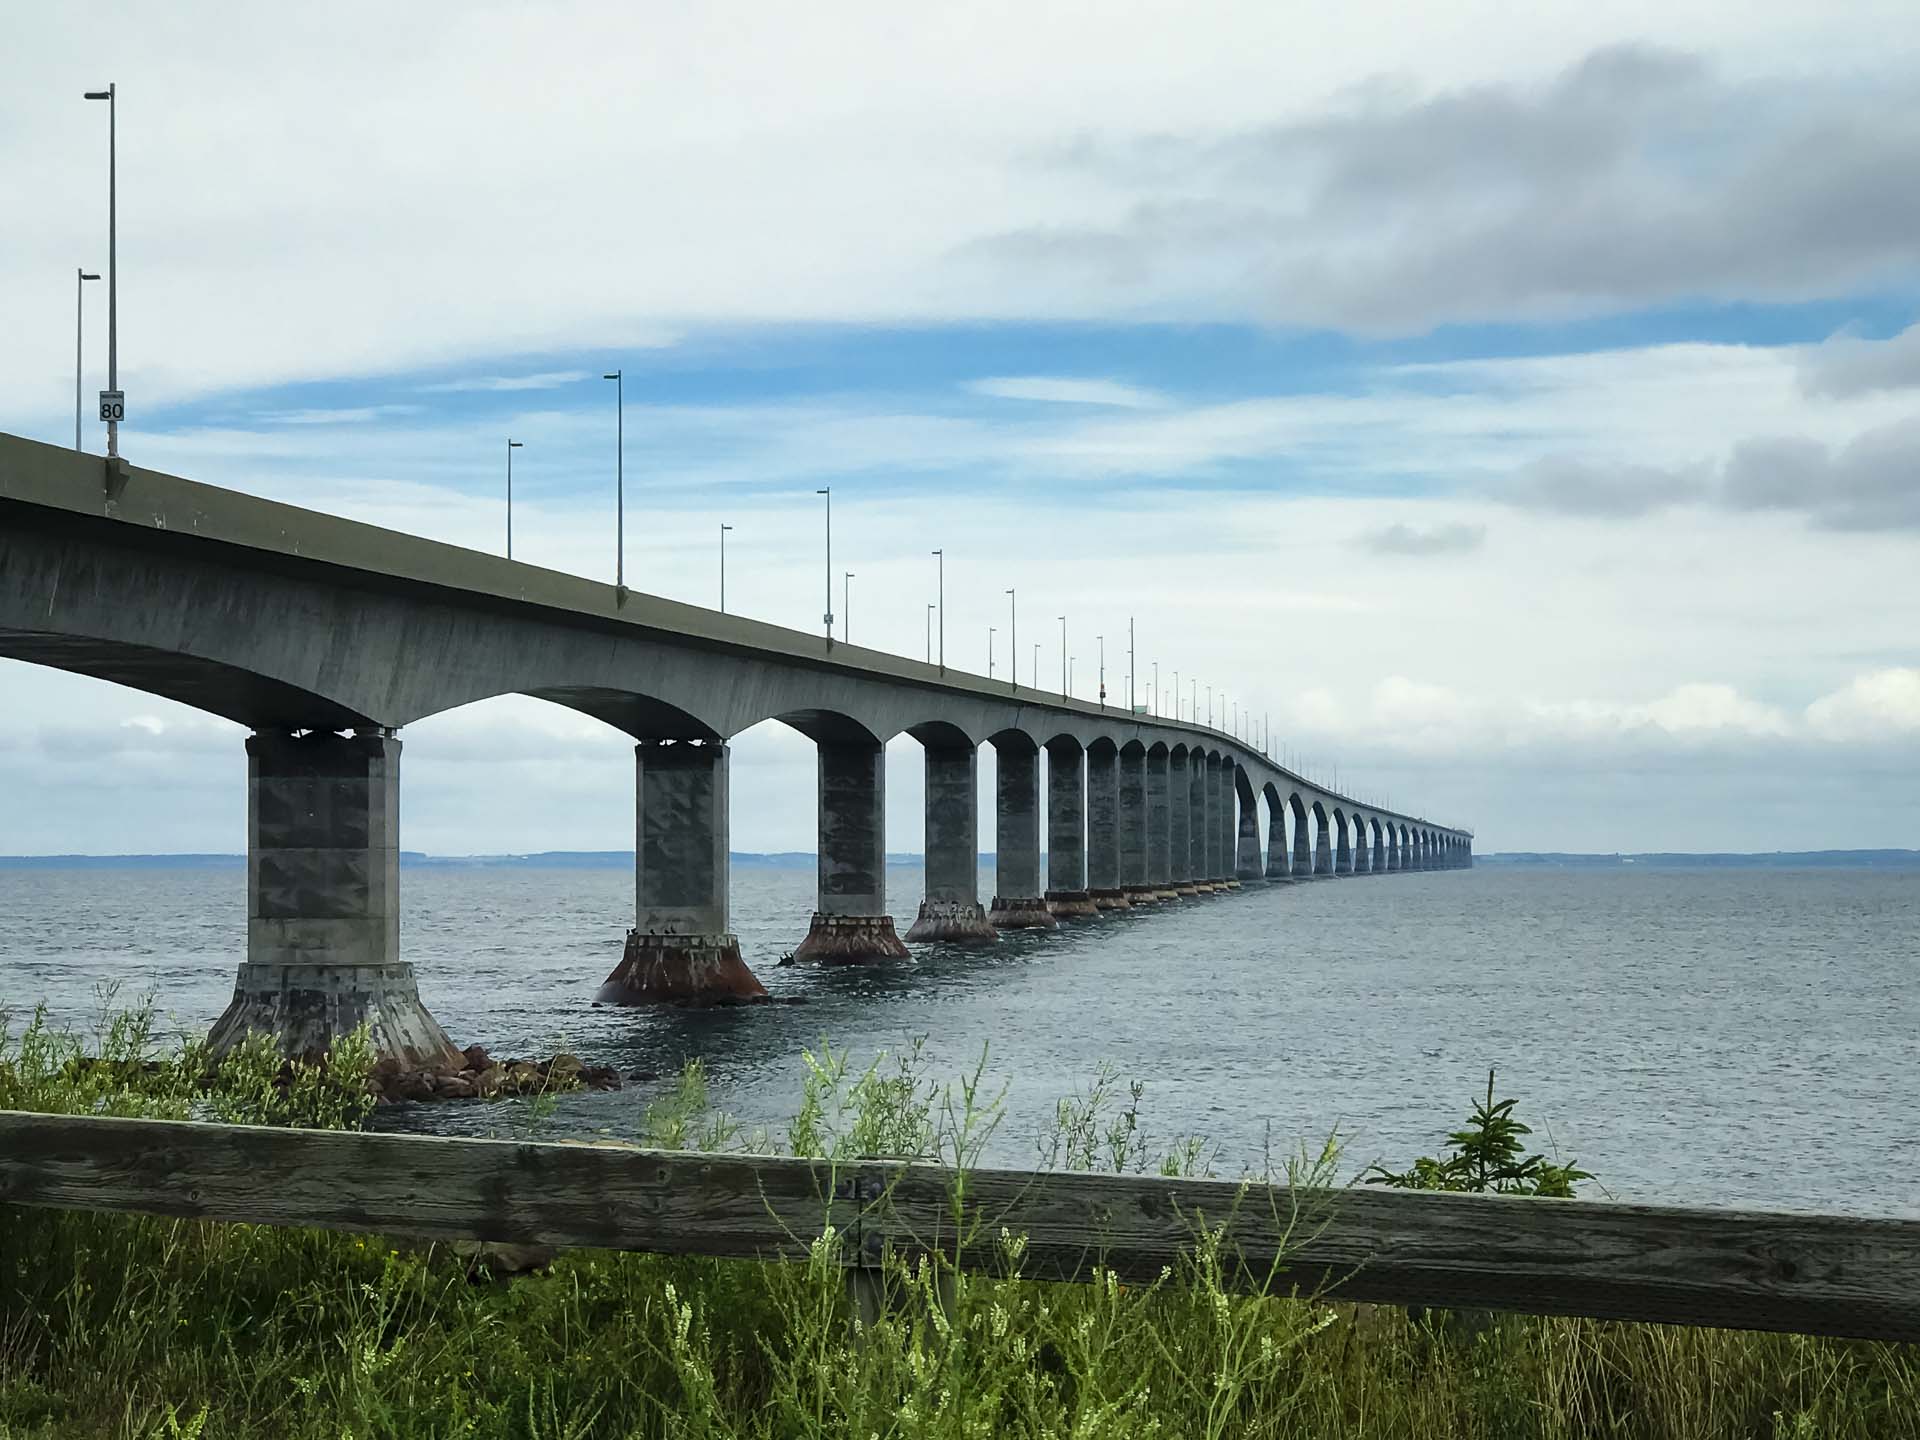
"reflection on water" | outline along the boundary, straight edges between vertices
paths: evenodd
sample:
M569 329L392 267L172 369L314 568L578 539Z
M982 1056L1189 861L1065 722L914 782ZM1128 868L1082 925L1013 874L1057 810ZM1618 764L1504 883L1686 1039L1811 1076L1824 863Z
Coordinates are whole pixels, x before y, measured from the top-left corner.
M1911 875L1870 871L1471 871L1270 887L1078 922L1056 933L1014 932L990 950L918 947L913 962L857 971L775 966L804 934L812 902L812 871L739 868L734 877L735 926L749 961L775 994L804 996L805 1005L651 1013L592 1007L589 999L617 959L632 907L629 870L408 869L404 945L429 1006L461 1044L480 1041L499 1054L573 1050L587 1059L665 1075L693 1056L706 1062L716 1100L752 1123L781 1124L797 1099L802 1051L826 1040L863 1058L923 1036L935 1072L954 1077L988 1051L990 1072L1009 1087L997 1159L1028 1163L1037 1124L1104 1061L1147 1084L1144 1118L1157 1135L1204 1131L1236 1166L1340 1128L1353 1166L1432 1150L1496 1066L1530 1124L1624 1198L1920 1215L1920 998L1920 886ZM128 994L151 991L184 1028L203 1029L224 1006L244 943L243 871L0 871L0 1007L47 1001L63 1018L85 1020L97 982L119 978ZM552 1123L557 1130L631 1132L655 1084L568 1099ZM506 1123L497 1107L444 1106L397 1112L386 1123L482 1134ZM890 904L903 932L920 899L918 868L889 871Z

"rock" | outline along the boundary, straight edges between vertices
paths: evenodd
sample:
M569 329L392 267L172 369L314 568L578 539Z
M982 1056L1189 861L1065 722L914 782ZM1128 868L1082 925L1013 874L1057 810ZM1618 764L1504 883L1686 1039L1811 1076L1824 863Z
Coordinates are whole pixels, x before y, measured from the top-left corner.
M507 1081L507 1073L504 1067L494 1064L478 1073L474 1078L475 1091L479 1097L491 1099L500 1094Z
M400 1099L413 1102L424 1102L434 1098L435 1090L431 1076L426 1071L410 1071L398 1077L391 1091Z
M636 1069L628 1073L627 1080L644 1083L657 1081L660 1077L658 1070Z
M493 1062L483 1046L476 1044L466 1048L461 1054L465 1063L464 1068L474 1072L482 1072L490 1068Z
M588 1066L581 1073L581 1080L590 1089L598 1091L616 1090L621 1088L621 1080L617 1069L611 1066Z
M470 1099L476 1097L477 1089L472 1079L464 1074L442 1076L435 1084L436 1098L447 1099Z
M541 1083L542 1077L538 1068L530 1062L519 1060L509 1062L507 1069L507 1077L513 1088L517 1090L535 1088Z

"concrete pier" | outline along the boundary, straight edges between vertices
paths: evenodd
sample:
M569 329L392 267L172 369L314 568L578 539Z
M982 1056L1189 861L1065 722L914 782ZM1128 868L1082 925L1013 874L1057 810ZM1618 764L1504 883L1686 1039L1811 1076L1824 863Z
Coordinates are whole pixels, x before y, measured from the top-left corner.
M458 1062L459 1052L420 1001L412 968L399 960L399 739L377 731L344 735L318 729L299 733L263 730L248 738L248 947L229 1006L212 1028L208 1045L217 1056L255 1030L272 1036L282 1055L318 1057L337 1039L365 1023L376 1054L421 1067Z
M998 937L978 899L977 788L977 748L966 736L956 733L923 739L925 771L924 840L926 892L906 939L912 942L942 942L975 945L994 943Z
M1208 759L1204 752L1197 750L1189 753L1187 794L1188 808L1188 870L1194 894L1212 894L1214 889L1212 882L1213 870L1209 854L1209 841L1212 834L1210 816L1211 810L1208 775Z
M1176 900L1170 868L1170 814L1168 768L1169 751L1165 744L1157 743L1145 750L1145 769L1147 877L1141 898L1156 902Z
M598 1002L618 1005L751 1003L769 998L764 987L745 964L729 922L729 749L721 743L643 741L636 748L636 914L621 959L595 996Z
M1291 878L1290 859L1285 821L1286 805L1274 792L1268 791L1270 807L1268 831L1266 875L1269 880L1286 880Z
M1055 929L1058 924L1045 903L1040 874L1039 749L1029 737L1019 732L1006 732L993 738L996 756L996 891L987 920L999 929Z
M885 903L885 759L883 746L869 739L818 739L817 901L808 934L792 954L795 961L842 964L909 957Z
M1233 783L1239 806L1237 839L1236 878L1243 882L1262 880L1266 874L1260 843L1258 805L1257 798L1239 774L1235 773Z
M1333 818L1335 853L1335 874L1346 876L1354 873L1353 853L1351 839L1352 821L1340 811L1335 811Z
M1093 743L1086 751L1087 817L1086 837L1088 890L1098 910L1126 909L1130 905L1120 877L1118 802L1119 758L1118 748L1110 739Z
M1322 806L1316 803L1313 809L1314 833L1314 856L1312 872L1316 879L1331 876L1335 873L1331 836L1328 817Z
M1242 886L1237 874L1237 850L1238 830L1236 818L1237 803L1234 762L1226 756L1219 756L1208 772L1213 785L1213 823L1215 836L1213 877L1217 889L1238 890Z
M1087 854L1085 756L1080 743L1067 737L1058 737L1047 743L1047 886L1044 896L1049 912L1057 918L1086 917L1099 913L1087 881Z
M1146 784L1146 756L1144 748L1136 741L1122 747L1119 754L1117 797L1121 886L1132 903L1146 903L1152 899L1153 889L1149 882L1147 857L1149 841Z
M1198 893L1195 887L1192 854L1191 762L1195 753L1181 745L1170 750L1168 770L1169 824L1169 871L1172 888L1178 897L1188 897Z

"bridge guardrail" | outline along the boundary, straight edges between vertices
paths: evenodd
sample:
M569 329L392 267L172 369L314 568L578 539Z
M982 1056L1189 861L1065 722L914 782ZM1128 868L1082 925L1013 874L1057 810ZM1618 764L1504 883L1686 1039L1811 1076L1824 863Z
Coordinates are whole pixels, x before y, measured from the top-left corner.
M0 1112L0 1203L413 1236L778 1261L801 1256L832 1225L849 1269L872 1267L886 1250L939 1250L963 1268L1005 1270L1001 1230L1027 1237L1020 1273L1028 1278L1084 1282L1100 1267L1131 1283L1150 1283L1190 1254L1202 1227L1220 1232L1230 1283L1238 1289L1317 1292L1328 1298L1920 1342L1920 1221L1345 1188L1317 1189L1131 1175L974 1169L875 1160L852 1164L759 1155L665 1152L610 1145L465 1139Z

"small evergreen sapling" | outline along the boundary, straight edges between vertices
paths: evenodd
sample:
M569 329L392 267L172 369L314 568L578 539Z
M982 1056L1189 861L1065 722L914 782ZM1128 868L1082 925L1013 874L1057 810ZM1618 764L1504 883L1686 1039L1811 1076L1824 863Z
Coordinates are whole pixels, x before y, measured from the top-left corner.
M1490 1068L1485 1100L1476 1103L1467 1128L1450 1134L1447 1143L1451 1152L1442 1158L1418 1157L1407 1171L1394 1173L1377 1164L1363 1176L1364 1182L1414 1190L1517 1194L1572 1199L1576 1182L1594 1178L1570 1160L1565 1164L1549 1163L1541 1153L1526 1154L1520 1138L1533 1132L1511 1115L1516 1099L1494 1100L1495 1072Z

